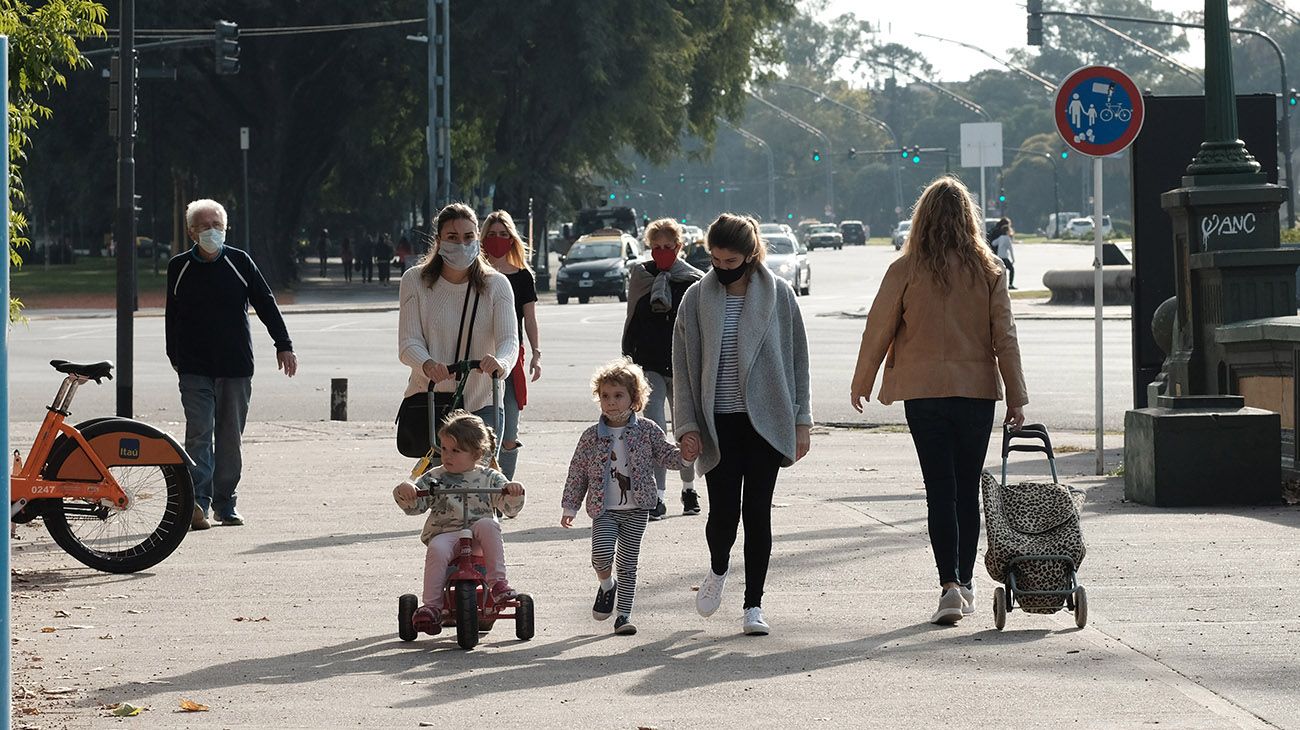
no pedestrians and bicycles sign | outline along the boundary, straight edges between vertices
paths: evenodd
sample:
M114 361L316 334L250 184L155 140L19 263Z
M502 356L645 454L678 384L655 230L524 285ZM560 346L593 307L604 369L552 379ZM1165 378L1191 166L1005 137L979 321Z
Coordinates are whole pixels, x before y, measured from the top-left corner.
M1066 144L1079 153L1095 157L1102 157L1118 153L1131 144L1140 131L1144 117L1144 103L1135 83L1123 72L1114 68L1102 66L1087 66L1072 72L1057 90L1053 112L1057 130Z

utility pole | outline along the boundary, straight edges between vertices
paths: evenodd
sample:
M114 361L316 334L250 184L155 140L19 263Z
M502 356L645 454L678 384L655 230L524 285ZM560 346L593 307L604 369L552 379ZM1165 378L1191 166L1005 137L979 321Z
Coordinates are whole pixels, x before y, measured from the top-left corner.
M119 417L133 417L133 316L136 305L136 280L135 255L136 224L134 207L135 183L134 157L135 125L136 52L134 46L134 0L120 0L120 40L116 67L118 166L118 204L115 219L117 285L116 412Z
M251 204L249 193L248 160L248 153L250 146L250 129L246 127L240 127L240 143L242 159L243 197L241 208L243 213L244 243L245 251L252 257L251 226L251 216L250 212Z

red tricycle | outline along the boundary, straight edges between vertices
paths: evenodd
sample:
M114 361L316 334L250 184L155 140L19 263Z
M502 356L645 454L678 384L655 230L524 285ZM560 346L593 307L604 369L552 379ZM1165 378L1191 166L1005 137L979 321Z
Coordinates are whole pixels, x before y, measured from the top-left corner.
M476 555L470 528L468 500L464 500L463 518L457 553L449 564L450 574L445 583L443 607L440 618L442 627L456 626L457 642L462 649L472 649L478 644L480 632L487 633L498 619L514 620L517 638L526 641L534 637L534 604L530 595L518 593L508 598L494 600L488 591L486 569L481 553ZM400 640L411 641L417 638L418 633L412 618L420 603L415 594L404 594L399 599L398 623ZM495 489L478 489L438 486L438 494L467 496L471 495L490 496L500 492ZM420 489L415 492L420 497L428 496L431 490Z

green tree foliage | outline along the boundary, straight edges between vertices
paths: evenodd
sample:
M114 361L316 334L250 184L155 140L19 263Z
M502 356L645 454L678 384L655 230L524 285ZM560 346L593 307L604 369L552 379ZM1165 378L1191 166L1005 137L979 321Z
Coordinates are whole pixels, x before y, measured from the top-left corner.
M9 232L11 265L22 263L16 248L29 244L24 235L28 222L22 210L25 198L21 174L33 133L41 122L52 118L52 111L46 104L52 89L66 87L65 71L85 66L85 60L78 51L77 40L102 36L105 11L100 4L86 0L50 0L36 8L20 0L0 0L0 33L9 37L9 76L8 139L10 207ZM10 300L10 318L17 316L20 303Z

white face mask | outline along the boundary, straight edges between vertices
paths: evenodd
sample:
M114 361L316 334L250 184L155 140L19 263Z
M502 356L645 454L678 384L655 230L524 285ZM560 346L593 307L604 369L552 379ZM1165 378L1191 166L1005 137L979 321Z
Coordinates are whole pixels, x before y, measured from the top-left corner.
M478 257L480 252L480 242L476 240L471 240L464 243L458 243L443 241L439 242L438 252L448 266L454 269L461 270L468 269Z
M213 229L209 229L199 233L198 238L198 245L206 254L214 254L220 251L224 244L225 234L224 230Z

